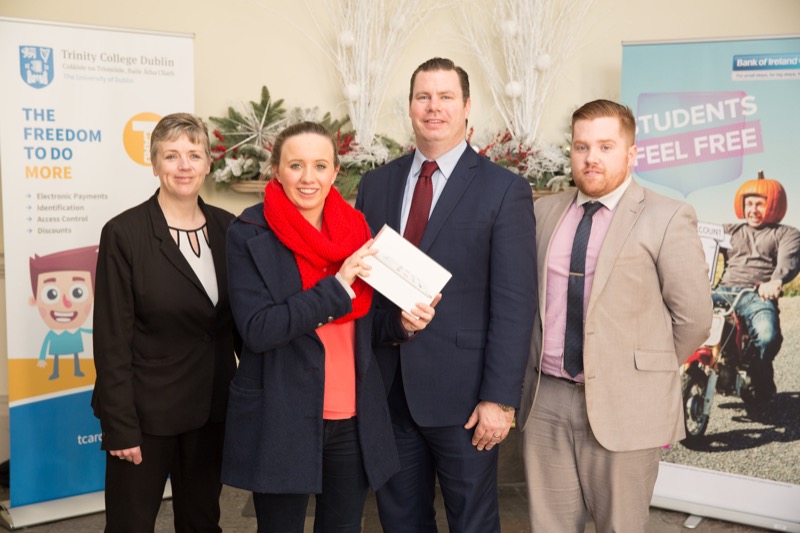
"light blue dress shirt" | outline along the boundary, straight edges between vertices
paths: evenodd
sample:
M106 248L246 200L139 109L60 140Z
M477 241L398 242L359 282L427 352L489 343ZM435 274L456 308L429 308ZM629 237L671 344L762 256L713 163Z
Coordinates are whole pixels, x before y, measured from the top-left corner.
M467 142L464 140L455 147L435 160L440 168L432 175L432 179L433 195L431 205L431 214L449 178L462 155L467 147ZM421 169L423 163L429 159L416 148L413 161L404 192L401 210L400 235L404 234L407 221L412 201L414 189L416 185Z

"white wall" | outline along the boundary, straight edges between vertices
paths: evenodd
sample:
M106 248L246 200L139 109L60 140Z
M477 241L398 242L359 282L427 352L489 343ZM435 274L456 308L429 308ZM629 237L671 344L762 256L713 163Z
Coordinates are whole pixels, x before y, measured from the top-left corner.
M228 106L247 100L258 100L260 87L266 83L274 97L285 98L287 107L317 107L338 117L346 113L334 66L320 50L326 36L336 33L325 17L324 0L283 1L271 0L138 0L130 2L115 0L0 0L0 16L194 34L196 61L196 113L204 117L224 115ZM551 91L543 126L544 141L559 142L565 132L569 115L576 106L596 98L620 98L621 42L628 41L713 38L769 35L800 34L800 0L673 0L669 2L646 0L597 0L582 23L578 47ZM444 7L433 14L413 36L400 57L387 103L406 100L410 74L417 65L433 56L449 57L470 72L473 96L471 123L479 131L493 130L499 123L479 68L467 48L459 40L458 9L467 9L471 1L439 2ZM203 196L208 201L236 212L258 200L256 196L217 190L207 182ZM406 121L387 109L382 120L381 131L401 141L408 132ZM0 405L8 392L4 348L0 349ZM0 309L0 346L5 348L4 309ZM0 437L0 460L8 456ZM318 28L309 14L313 11L319 23ZM473 0L488 5L494 0Z
M274 97L285 98L287 106L315 107L342 117L346 112L334 67L320 49L326 37L336 32L325 18L325 0L280 1L274 0L138 0L131 2L111 0L0 0L0 16L195 34L196 63L196 112L203 117L224 115L228 105L259 98L260 87L266 83ZM584 102L601 97L617 99L620 93L621 42L625 41L800 34L800 0L763 0L757 3L747 0L675 0L668 2L621 0L596 0L583 23L578 47L551 91L542 130L545 141L560 142L573 109ZM491 5L492 0L438 1L441 6L412 36L401 56L386 103L406 102L410 74L417 65L435 55L451 58L470 72L473 96L471 123L479 131L492 131L499 123L481 73L468 48L460 42L457 9L466 9L473 3ZM257 200L256 196L249 197L226 191L218 192L209 182L203 198L236 212ZM407 122L386 105L381 130L400 141L408 134ZM312 11L320 26L311 18Z

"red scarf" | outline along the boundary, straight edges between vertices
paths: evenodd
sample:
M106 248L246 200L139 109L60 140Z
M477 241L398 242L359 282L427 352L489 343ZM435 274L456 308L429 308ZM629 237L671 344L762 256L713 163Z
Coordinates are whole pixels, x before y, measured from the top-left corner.
M318 230L308 222L294 205L290 202L281 185L275 178L266 184L264 202L264 215L270 227L282 244L294 253L301 278L303 291L313 287L323 278L334 275L338 272L344 260L364 244L372 235L364 216L349 205L341 196L335 188L331 188L324 204L322 230ZM348 314L336 320L335 323L342 323L362 317L369 311L373 292L372 287L359 278L351 285L356 295L352 302L353 310Z

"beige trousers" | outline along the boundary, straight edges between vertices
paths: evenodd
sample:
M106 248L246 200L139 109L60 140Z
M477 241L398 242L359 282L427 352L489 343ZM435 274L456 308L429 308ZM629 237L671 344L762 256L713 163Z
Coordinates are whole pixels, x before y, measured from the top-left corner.
M530 522L533 533L584 533L587 509L592 514L598 533L645 533L650 503L658 471L660 452L659 448L622 452L612 452L602 447L595 438L588 421L584 386L543 375L532 411L523 433L523 455L527 480Z

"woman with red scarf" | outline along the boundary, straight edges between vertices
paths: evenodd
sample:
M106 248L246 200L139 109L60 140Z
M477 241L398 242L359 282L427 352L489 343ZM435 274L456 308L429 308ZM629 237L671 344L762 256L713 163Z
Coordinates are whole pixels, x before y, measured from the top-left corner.
M239 366L231 385L223 463L223 483L253 491L259 532L303 532L309 494L316 494L315 531L359 531L368 487L377 490L399 467L384 386L372 348L373 330L382 337L377 342L402 342L433 319L434 308L420 304L413 315L406 315L383 324L373 324L371 287L356 276L369 274L363 258L372 254L370 230L362 214L351 207L332 186L340 168L335 141L322 126L309 121L287 127L275 140L271 161L274 177L266 186L264 202L245 210L228 230L229 291L234 318L244 343Z

